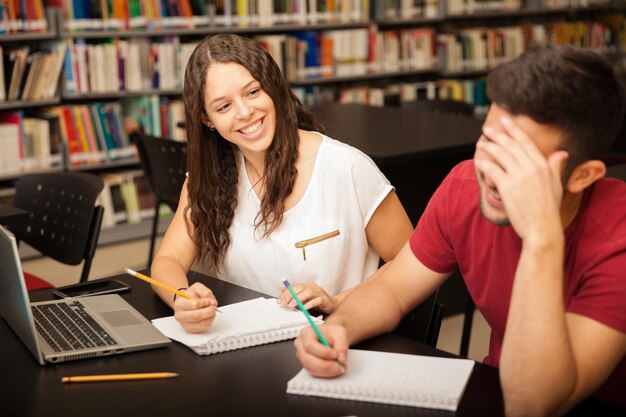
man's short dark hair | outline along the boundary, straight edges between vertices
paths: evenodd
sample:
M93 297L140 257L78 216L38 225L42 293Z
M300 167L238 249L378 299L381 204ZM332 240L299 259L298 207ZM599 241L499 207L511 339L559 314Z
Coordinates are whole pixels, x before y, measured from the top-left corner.
M624 117L624 89L614 70L605 58L592 51L568 46L551 46L531 49L515 59L494 69L488 76L487 85L487 94L489 99L514 115L523 115L529 117L538 123L554 126L563 132L563 142L560 148L569 152L569 158L566 170L566 178L576 166L590 159L601 159L612 146L619 131Z

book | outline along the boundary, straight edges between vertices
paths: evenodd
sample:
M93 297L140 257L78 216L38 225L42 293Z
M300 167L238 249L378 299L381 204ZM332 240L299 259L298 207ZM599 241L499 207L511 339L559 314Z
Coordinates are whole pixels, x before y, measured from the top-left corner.
M287 393L390 404L439 409L456 411L474 366L474 361L467 359L446 358L351 349L347 359L347 372L339 377L330 379L313 377L304 368L287 383Z
M168 337L185 345L194 350L197 354L204 355L212 354L285 340L292 339L298 336L302 328L309 325L307 319L303 313L297 310L293 310L278 304L276 299L259 297L254 299L219 307L219 310L211 327L202 333L194 334L186 332L172 316L156 319L152 321L155 327ZM322 319L314 318L315 322L322 323Z
M21 145L20 129L18 125L13 123L4 123L0 122L0 174L10 174L17 173L20 171L21 163L20 151Z

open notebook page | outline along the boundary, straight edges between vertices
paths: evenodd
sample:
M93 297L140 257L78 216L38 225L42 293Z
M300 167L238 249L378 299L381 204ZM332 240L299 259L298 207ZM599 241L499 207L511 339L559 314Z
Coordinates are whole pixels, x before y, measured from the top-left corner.
M219 307L220 311L209 329L201 333L193 334L186 332L172 316L156 319L151 322L165 335L170 338L184 344L200 354L207 354L247 347L296 337L301 329L309 324L304 314L300 311L287 308L278 304L276 299L255 298L254 299ZM319 323L323 322L319 319L315 319Z
M304 369L288 382L287 393L404 405L451 410L456 410L474 365L473 360L423 356L351 349L348 355L347 365L348 369L346 373L336 378L314 378Z

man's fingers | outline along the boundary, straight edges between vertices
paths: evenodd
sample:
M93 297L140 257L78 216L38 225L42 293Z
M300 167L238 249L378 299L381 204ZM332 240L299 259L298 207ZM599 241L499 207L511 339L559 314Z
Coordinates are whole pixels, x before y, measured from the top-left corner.
M569 154L565 151L557 151L548 157L548 162L553 175L557 178L561 178L564 172L567 161L569 158Z
M486 153L504 170L508 172L517 169L519 162L516 156L512 151L511 146L505 143L499 142L492 140L481 140L476 143L476 147ZM493 129L485 128L484 131L489 131ZM495 137L495 135L491 135L490 137Z
M535 143L527 133L515 122L510 118L505 116L500 119L501 124L504 128L506 132L520 148L525 156L536 163L541 164L545 162L545 158Z
M312 354L305 349L301 337L295 340L294 344L296 348L296 356L300 361L305 369L312 375L318 377L325 377L327 378L339 375L346 371L333 359L328 359L319 357L314 354Z
M500 187L505 178L506 174L501 166L494 162L482 159L475 159L474 162L477 168L493 181L498 189L500 189Z

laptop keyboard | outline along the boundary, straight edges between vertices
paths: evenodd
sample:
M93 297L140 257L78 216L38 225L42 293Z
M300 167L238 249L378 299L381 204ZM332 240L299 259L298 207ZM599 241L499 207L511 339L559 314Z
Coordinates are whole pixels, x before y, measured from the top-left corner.
M118 344L108 332L101 327L85 309L80 301L75 300L67 303L49 304L31 306L34 316L36 329L46 342L57 352L69 351L87 348L113 346Z

